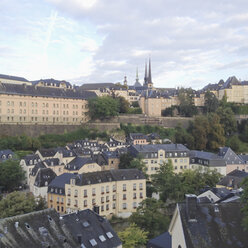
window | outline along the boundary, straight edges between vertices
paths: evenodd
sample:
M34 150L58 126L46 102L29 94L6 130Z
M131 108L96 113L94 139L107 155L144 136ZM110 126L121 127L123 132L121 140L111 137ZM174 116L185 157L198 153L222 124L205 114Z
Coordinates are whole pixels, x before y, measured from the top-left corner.
M133 199L136 199L136 193L133 193Z
M101 211L104 211L104 205L101 206Z
M92 194L94 197L96 193L96 189L94 187L92 190Z
M133 190L136 190L136 183L134 183L133 186Z
M143 194L144 193L140 192L140 198L143 198Z
M126 184L123 184L123 191L126 191Z
M109 204L106 205L106 210L109 210Z
M116 208L116 204L115 201L112 205L112 208L115 209Z
M93 239L89 240L89 241L93 247L97 245L97 243L95 239Z
M106 186L106 193L109 193L109 186Z
M92 200L92 205L95 205L96 203L96 201L94 197Z
M139 189L142 190L143 190L143 184L141 182L139 185Z
M111 232L107 232L106 234L109 239L113 238L113 234Z
M74 196L77 197L78 197L78 190L75 190L75 192Z
M123 200L126 200L126 194L123 194Z
M117 191L116 190L116 185L113 185L113 192Z
M87 200L84 200L84 207L87 207Z
M113 195L113 201L117 200L116 199L116 195Z
M133 202L133 208L137 208L137 203L135 202Z
M104 186L102 186L101 189L101 193L104 194Z
M101 203L104 203L104 197L101 197Z
M71 194L71 190L69 188L68 191L67 195L70 196Z
M106 196L106 202L109 202L109 196Z
M106 240L106 238L102 235L100 235L99 238L101 242L107 241Z
M127 204L125 203L123 203L122 206L123 209L127 209Z
M84 192L84 197L87 197L87 189L85 189Z

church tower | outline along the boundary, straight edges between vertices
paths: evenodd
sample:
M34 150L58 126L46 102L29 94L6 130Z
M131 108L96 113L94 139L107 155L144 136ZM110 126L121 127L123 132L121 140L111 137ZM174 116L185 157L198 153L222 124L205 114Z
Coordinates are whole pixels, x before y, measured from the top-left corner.
M145 86L149 88L150 89L154 88L153 87L152 79L151 70L151 60L149 57L149 61L148 76L147 73L147 62L145 65L145 73L144 82L143 86Z

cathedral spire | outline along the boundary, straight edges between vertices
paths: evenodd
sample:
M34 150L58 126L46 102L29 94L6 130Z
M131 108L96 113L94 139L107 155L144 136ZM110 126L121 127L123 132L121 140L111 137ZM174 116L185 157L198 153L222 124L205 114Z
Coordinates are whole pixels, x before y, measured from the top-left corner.
M149 57L149 67L148 76L148 80L147 80L149 84L152 84L152 80L151 71L151 60Z
M147 61L145 64L145 72L144 81L144 85L147 85L147 78L148 80L147 73Z
M136 69L136 82L139 82L138 71L138 66Z

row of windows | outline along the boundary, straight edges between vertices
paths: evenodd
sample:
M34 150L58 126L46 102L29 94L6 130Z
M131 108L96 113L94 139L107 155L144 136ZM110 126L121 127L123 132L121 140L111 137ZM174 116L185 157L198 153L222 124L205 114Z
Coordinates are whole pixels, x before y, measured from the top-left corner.
M101 192L102 194L106 192L107 193L109 193L110 188L108 187L110 186L103 187L105 186L101 186ZM127 186L128 185L124 184L122 186L123 191L126 191L127 190ZM92 188L92 194L93 196L96 195L96 188ZM87 191L88 193L87 189L84 189L83 194L84 197L87 197ZM142 190L143 190L143 183L139 183L139 189ZM112 191L114 192L116 191L116 187L115 183L112 187ZM78 190L74 190L74 196L78 197ZM71 194L71 189L69 188L67 192L67 195L70 196ZM136 190L136 183L133 183L133 190Z

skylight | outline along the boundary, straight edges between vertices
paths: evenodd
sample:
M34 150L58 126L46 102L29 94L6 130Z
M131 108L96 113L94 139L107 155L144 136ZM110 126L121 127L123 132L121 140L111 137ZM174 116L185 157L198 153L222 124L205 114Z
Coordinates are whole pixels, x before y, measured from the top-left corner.
M107 232L106 234L109 239L113 238L113 234L111 232Z
M101 241L102 242L106 241L106 238L102 235L100 235L99 238Z
M84 227L88 227L90 225L88 221L83 221L83 223L82 223Z
M93 239L89 240L89 241L93 247L97 245L97 243L95 239Z

